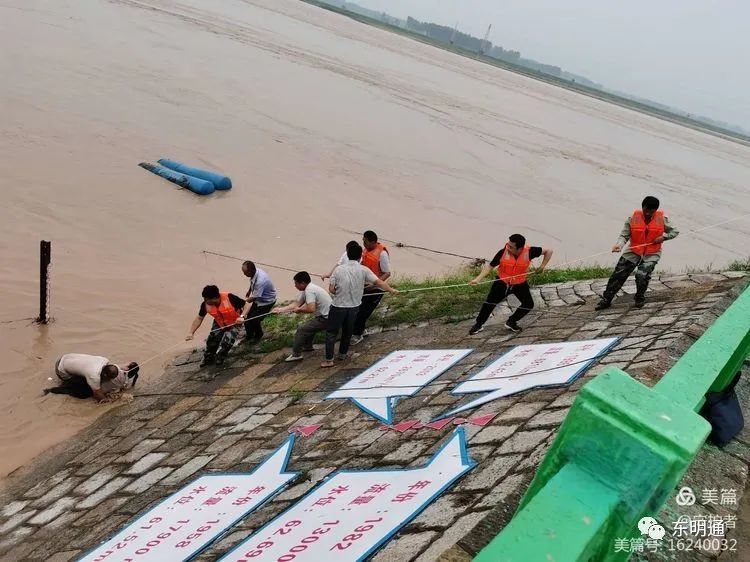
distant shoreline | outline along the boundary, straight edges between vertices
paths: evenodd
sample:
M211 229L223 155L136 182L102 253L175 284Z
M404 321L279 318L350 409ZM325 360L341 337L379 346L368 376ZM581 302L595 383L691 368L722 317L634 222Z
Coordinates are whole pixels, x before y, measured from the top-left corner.
M347 17L356 21L394 33L474 60L535 79L632 110L721 138L750 147L750 136L692 119L643 103L547 74L522 66L439 42L427 37L393 25L316 0L300 0L306 3Z

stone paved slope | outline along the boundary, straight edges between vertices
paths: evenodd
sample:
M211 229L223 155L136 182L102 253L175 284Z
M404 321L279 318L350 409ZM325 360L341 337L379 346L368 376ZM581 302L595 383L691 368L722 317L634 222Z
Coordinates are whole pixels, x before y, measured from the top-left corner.
M617 366L650 387L729 303L746 281L737 273L663 277L656 280L645 309L632 309L632 297L623 294L611 309L598 313L592 310L605 281L559 284L538 289L546 304L522 322L527 329L517 337L504 331L501 309L478 336L468 337L468 323L448 324L433 322L374 335L354 349L355 357L331 370L319 369L319 353L299 364L277 363L283 352L260 357L236 355L221 369L198 370L199 352L178 358L168 370L163 395L137 396L133 402L111 411L70 441L52 449L11 477L0 508L0 554L3 560L70 560L86 551L163 497L207 471L249 471L284 440L293 425L323 424L312 437L297 439L289 469L304 473L290 488L238 525L198 558L213 561L338 468L401 467L422 465L437 449L453 428L389 431L346 400L323 401L325 395L386 354L398 348L472 347L476 350L435 382L456 381L516 345L620 335L622 341L582 378L567 387L531 391L486 404L471 414L498 413L487 427L466 425L470 456L480 464L400 532L373 560L382 561L468 560L506 524L581 386L607 366ZM701 471L743 490L750 458L747 431L742 442L723 452L709 447ZM453 384L436 384L396 404L396 421L411 419L427 421L460 401L448 393Z

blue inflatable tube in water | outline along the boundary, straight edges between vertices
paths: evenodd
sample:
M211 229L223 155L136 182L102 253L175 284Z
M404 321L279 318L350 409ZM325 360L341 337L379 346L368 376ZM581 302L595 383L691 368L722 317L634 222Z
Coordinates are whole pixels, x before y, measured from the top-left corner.
M213 183L199 178L176 172L165 167L144 162L139 164L139 166L171 182L188 189L199 195L208 195L214 192L215 188Z
M228 190L232 188L232 183L230 178L224 175L188 166L176 161L168 159L159 159L158 163L167 168L187 175L209 181L214 184L216 190Z

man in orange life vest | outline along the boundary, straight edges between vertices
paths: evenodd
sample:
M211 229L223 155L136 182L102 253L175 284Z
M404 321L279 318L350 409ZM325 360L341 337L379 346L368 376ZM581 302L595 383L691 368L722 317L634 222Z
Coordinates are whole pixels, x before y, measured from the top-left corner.
M369 269L382 281L387 281L391 275L391 267L388 249L379 241L375 232L369 230L363 233L363 250L361 264ZM352 339L352 345L356 345L363 340L366 323L381 301L385 292L372 284L366 284L361 304L354 325Z
M201 325L206 315L210 314L214 319L212 327L206 341L206 347L203 360L200 366L202 367L214 362L218 365L222 364L235 343L239 328L245 321L242 311L245 304L245 299L234 294L221 292L217 286L210 285L203 288L202 295L204 300L199 309L198 315L191 325L190 334L185 338L187 342L193 339L195 333Z
M623 254L617 264L600 301L595 308L599 310L609 308L612 301L631 273L635 270L636 291L635 306L641 309L645 302L645 295L652 273L660 259L662 243L678 236L679 231L669 224L667 217L659 209L660 202L656 197L648 196L642 201L642 208L634 211L633 215L626 220L618 240L611 252L620 252L627 241L630 240L630 246Z
M474 286L486 277L492 268L497 268L498 279L493 282L486 300L483 304L473 326L470 330L470 335L476 334L483 329L483 325L489 317L496 305L506 299L508 295L513 294L519 299L521 304L506 321L505 327L514 333L522 331L517 323L534 308L534 303L527 280L527 272L531 264L531 260L544 256L542 263L535 271L540 274L551 260L553 250L526 246L526 238L519 234L513 234L504 248L498 252L489 264L485 263L480 274L469 283Z

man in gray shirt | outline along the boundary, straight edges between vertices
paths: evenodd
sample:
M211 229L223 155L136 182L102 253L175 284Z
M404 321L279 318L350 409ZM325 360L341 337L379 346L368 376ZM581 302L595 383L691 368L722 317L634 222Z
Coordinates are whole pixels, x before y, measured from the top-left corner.
M294 285L300 293L295 301L287 306L274 308L273 313L293 312L299 314L314 314L313 318L299 325L296 331L292 354L286 358L287 362L299 361L303 359L302 351L313 351L312 346L315 334L326 329L329 312L332 301L331 296L322 288L312 283L309 273L304 270L294 275Z
M335 342L340 330L339 359L346 358L352 335L355 322L366 284L372 284L383 290L396 295L398 292L376 276L371 270L358 262L362 256L362 248L357 242L351 242L347 244L348 261L344 264L336 267L330 279L329 290L333 297L329 313L326 337L326 357L321 367L333 367Z

